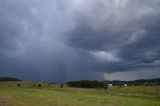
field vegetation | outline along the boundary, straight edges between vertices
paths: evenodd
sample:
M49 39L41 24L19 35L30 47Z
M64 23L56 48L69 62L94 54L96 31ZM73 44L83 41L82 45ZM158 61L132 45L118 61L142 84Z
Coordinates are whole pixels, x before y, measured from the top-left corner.
M18 82L12 82L14 81L10 82L0 82L0 106L160 106L160 86L132 86L122 87L116 86L112 87L112 92L108 93L105 89L101 88L80 88L68 87L64 84L62 88L61 85L44 83L32 82L26 82L22 81Z

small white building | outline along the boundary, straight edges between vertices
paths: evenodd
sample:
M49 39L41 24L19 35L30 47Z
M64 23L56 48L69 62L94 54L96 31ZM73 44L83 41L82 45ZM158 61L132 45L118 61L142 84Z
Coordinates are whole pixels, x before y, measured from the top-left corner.
M112 84L108 84L108 87L112 87L113 85Z
M114 85L110 84L107 84L107 92L112 93L112 86Z
M124 84L124 87L127 87L127 84Z

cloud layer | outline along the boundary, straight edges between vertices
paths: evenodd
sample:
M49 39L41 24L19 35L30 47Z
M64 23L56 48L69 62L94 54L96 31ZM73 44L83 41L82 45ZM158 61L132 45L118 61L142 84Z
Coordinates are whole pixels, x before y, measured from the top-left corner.
M138 74L133 74L132 79L141 78L152 78L160 76L160 72L156 70L160 69L160 30L160 1L158 0L91 0L50 0L46 1L40 0L5 0L0 2L0 76L6 75L15 76L28 80L64 82L69 80L92 79L104 80L105 79L122 79L118 76L126 75L123 80L130 80L127 73L139 73L144 72L144 75L136 77Z

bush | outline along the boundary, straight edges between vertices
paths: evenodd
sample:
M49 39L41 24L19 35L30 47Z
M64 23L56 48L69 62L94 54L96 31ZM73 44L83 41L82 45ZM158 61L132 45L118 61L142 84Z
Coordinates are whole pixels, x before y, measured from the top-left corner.
M42 85L40 84L38 84L38 87L42 87Z
M119 88L122 88L124 86L120 85L119 84Z
M106 86L105 84L104 89L107 90L108 88L107 84Z
M63 88L65 86L62 84L61 83L60 88Z
M36 84L31 85L34 87L36 87Z
M18 82L17 87L21 87L21 84L19 83Z

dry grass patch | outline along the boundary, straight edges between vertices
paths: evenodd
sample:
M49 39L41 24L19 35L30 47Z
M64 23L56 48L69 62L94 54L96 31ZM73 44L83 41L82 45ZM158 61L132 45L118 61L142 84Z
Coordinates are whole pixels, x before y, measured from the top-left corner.
M13 99L9 97L0 97L0 106L14 106L15 104L14 99Z

